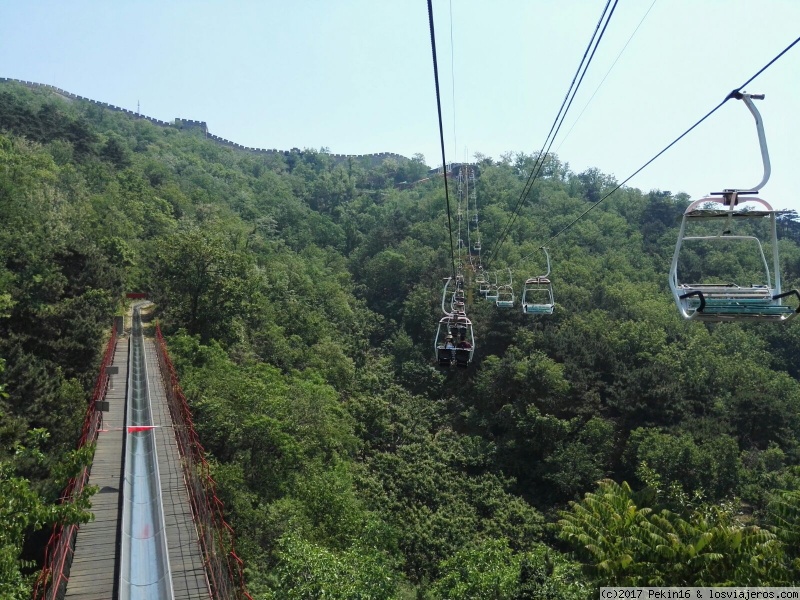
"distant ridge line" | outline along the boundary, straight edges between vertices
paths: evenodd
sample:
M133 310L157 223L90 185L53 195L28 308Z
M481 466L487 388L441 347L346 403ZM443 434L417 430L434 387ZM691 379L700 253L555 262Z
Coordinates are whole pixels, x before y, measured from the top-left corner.
M205 121L177 118L172 122L164 121L126 109L80 96L64 90L55 86L11 78L0 77L0 83L16 83L32 89L46 90L71 101L76 100L82 100L109 110L124 113L134 118L146 120L160 127L175 127L181 130L197 130L202 132L206 138L224 146L239 150L260 154L279 154L287 156L293 153L303 154L302 150L295 148L288 150L267 149L247 147L210 133ZM388 159L408 161L407 157L391 152L352 155L325 153L337 164L351 159L362 160L368 160L373 165L379 164Z

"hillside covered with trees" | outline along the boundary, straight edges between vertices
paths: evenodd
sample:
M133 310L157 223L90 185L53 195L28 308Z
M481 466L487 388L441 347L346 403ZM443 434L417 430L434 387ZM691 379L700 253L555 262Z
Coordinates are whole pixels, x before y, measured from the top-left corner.
M467 312L475 325L476 357L469 369L440 370L433 359L433 337L441 312L442 279L452 271L442 177L407 185L429 176L423 157L369 167L354 160L336 164L323 150L261 155L219 146L201 136L7 83L0 87L0 507L0 597L27 598L50 523L87 518L86 505L63 507L56 503L62 484L89 456L73 452L111 319L120 310L124 291L147 291L155 304L246 566L249 593L261 599L351 598L374 599L590 599L600 585L776 585L800 582L800 366L794 357L800 338L800 319L785 325L689 323L679 318L666 281L680 217L690 200L684 194L623 188L551 245L557 310L546 318L499 310L476 294ZM492 262L492 269L512 268L516 282L543 271L538 247L617 184L613 177L591 169L577 174L555 156L546 157L545 170ZM485 247L502 236L536 157L513 152L496 159L478 155L477 195ZM800 287L800 224L790 214L781 219L784 288ZM699 273L722 257L698 252L689 259Z

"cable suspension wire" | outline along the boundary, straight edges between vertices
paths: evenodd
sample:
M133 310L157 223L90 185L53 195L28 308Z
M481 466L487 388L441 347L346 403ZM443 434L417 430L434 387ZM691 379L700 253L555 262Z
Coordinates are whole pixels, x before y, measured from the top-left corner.
M556 148L554 152L557 153L566 140L570 135L572 131L606 80L636 34L658 0L653 0L649 7L619 53L583 108L580 113L571 126Z
M475 169L471 168L469 172L471 179L472 187L469 189L473 199L474 209L475 237L477 246L476 250L477 256L477 266L476 271L483 271L481 252L481 240L479 224L479 219L477 195L477 189L476 187L477 183L475 175Z
M457 129L456 124L456 98L455 89L454 66L454 44L453 23L452 0L449 1L450 26L451 75L452 100L453 110L453 156L457 156L457 138L456 133Z
M457 249L458 257L457 276L463 276L464 255L463 232L463 207L464 191L463 170L461 166L458 169L458 176L453 176L457 183L457 219L458 223L457 236ZM455 173L455 166L451 164L451 172Z
M507 237L520 211L543 167L545 160L579 88L616 8L618 0L614 0L614 4L608 12L612 0L607 0L606 4L569 87L545 141L531 168L530 173L515 207L509 220L487 256L487 267L494 258Z
M469 176L470 172L470 168L467 163L467 152L465 148L465 156L460 171L464 179L465 210L466 252L470 267L474 273L475 269L475 261L473 260L472 249L472 242L470 228L471 219L470 214L470 204L471 192Z
M467 250L468 248L469 233L468 226L465 233L464 228L464 224L468 222L468 205L464 207L464 201L466 197L466 183L464 176L463 161L458 168L459 172L458 179L459 193L458 216L459 223L458 230L459 259L458 270L458 275L463 277L463 270L465 265L464 254L464 239L466 236L467 242Z
M451 267L454 280L456 278L455 267L455 254L453 245L452 224L450 205L449 190L447 179L447 165L446 161L442 114L437 55L436 49L434 23L432 4L432 0L427 0L433 64L438 115L438 119L444 183L446 200L448 223L448 230L451 254Z
M741 85L730 92L724 99L690 127L630 175L623 181L584 211L572 221L548 239L542 246L546 246L563 233L569 229L606 199L616 192L624 185L696 128L732 98L736 98L743 88L744 88L770 67L793 47L800 42L800 37L798 37L783 50Z

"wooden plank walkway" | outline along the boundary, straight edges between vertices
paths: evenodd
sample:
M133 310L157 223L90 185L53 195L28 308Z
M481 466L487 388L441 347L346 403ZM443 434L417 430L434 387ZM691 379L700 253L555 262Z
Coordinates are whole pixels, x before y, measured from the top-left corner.
M183 472L181 460L166 399L165 385L160 373L154 339L145 338L145 354L147 365L153 424L161 427L156 430L156 445L167 542L174 594L174 600L210 600L211 596L196 528L192 516L191 506Z
M125 400L128 365L128 337L117 340L113 366L119 367L119 374L113 377L113 389L109 389L106 398L110 405L110 411L104 414L103 430L99 435L88 485L98 486L99 491L91 500L95 520L80 527L76 538L75 549L65 600L111 600L118 597L118 567L120 540L121 495L124 461ZM182 469L182 465L167 404L164 383L160 373L153 339L145 338L145 352L150 390L153 424L159 426L156 430L157 454L171 573L175 600L212 600Z
M119 524L123 468L123 451L127 372L128 368L128 337L117 339L113 365L119 368L119 374L110 376L111 380L105 399L109 402L110 410L104 414L102 429L98 435L95 453L88 484L99 488L99 492L90 499L95 520L79 527L65 598L72 600L108 600L116 597L117 561L119 546Z

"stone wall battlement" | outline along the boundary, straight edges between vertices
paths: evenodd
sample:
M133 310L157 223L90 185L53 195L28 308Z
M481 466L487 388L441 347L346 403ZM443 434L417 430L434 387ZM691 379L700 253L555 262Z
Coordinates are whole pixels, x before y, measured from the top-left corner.
M302 154L301 150L294 148L290 150L282 150L247 147L210 133L205 121L177 118L172 122L167 122L126 109L71 93L55 86L11 78L0 77L0 83L15 83L34 89L45 90L69 101L78 101L87 102L105 109L123 113L131 117L148 121L160 127L170 127L185 130L202 132L206 138L218 144L237 150L261 154L275 154L288 155L294 153ZM379 164L388 159L400 161L409 161L407 157L392 152L353 155L337 154L327 154L337 164L351 160L362 162L369 162L373 166Z

